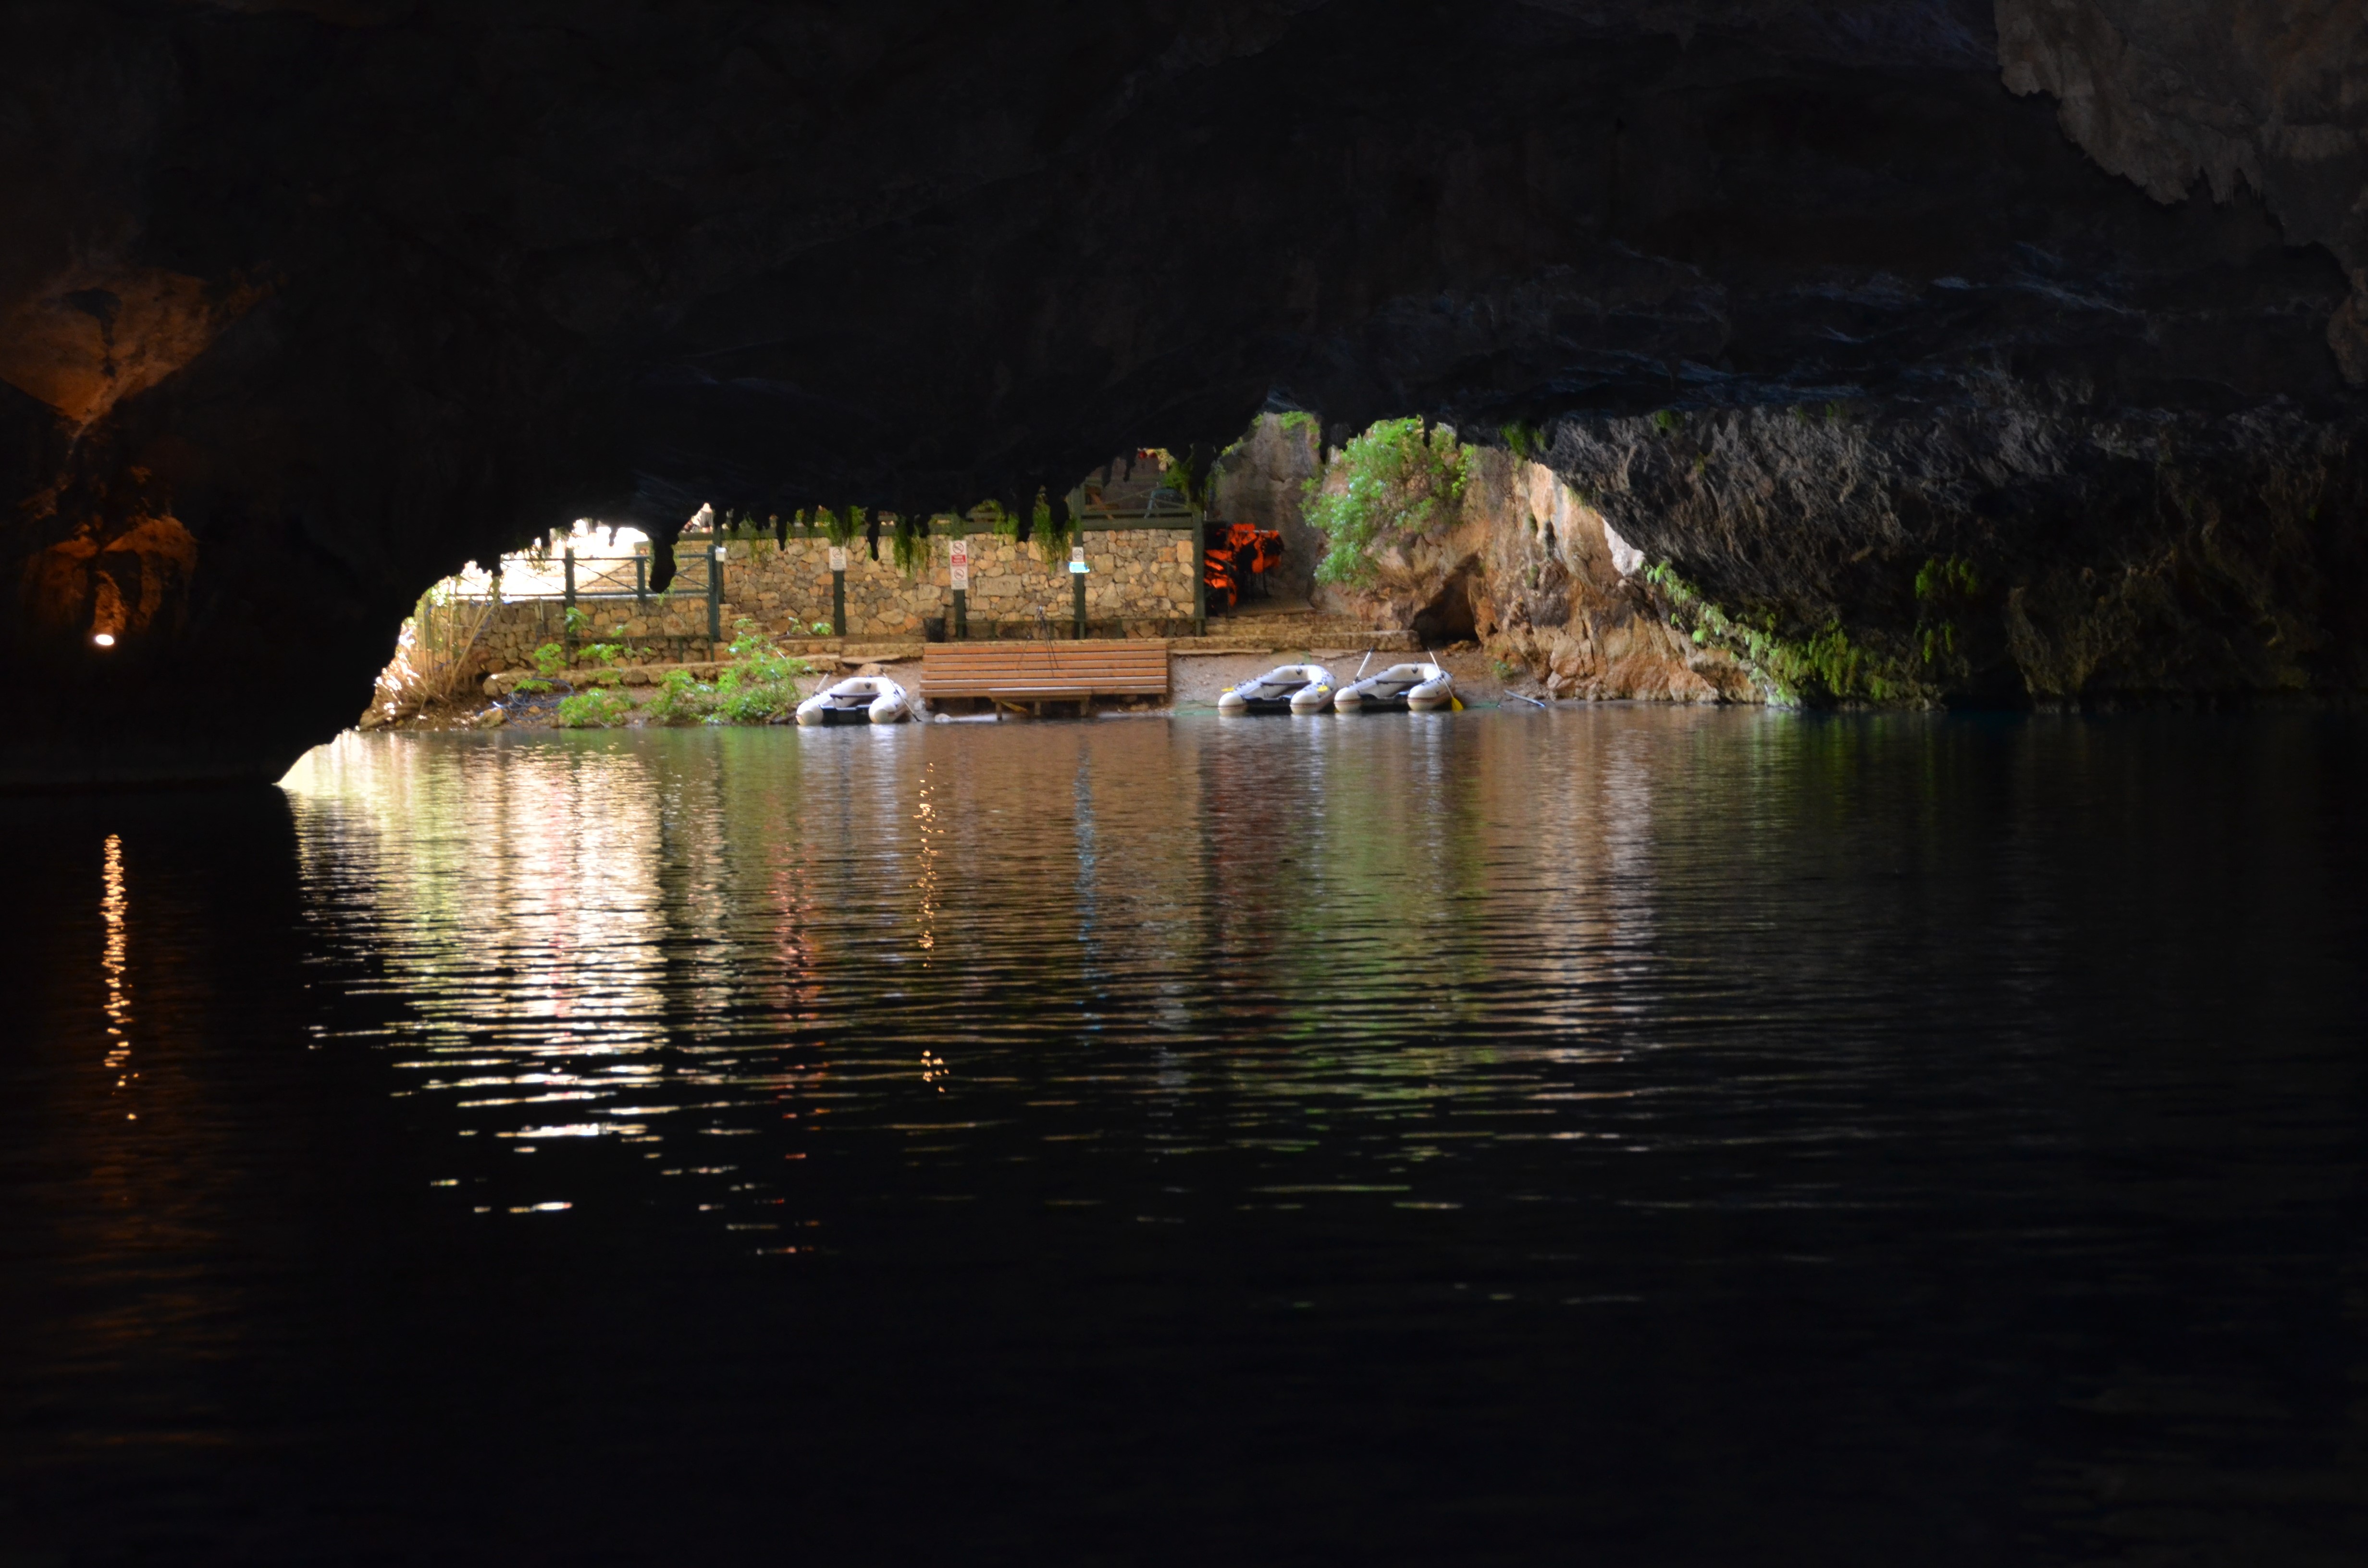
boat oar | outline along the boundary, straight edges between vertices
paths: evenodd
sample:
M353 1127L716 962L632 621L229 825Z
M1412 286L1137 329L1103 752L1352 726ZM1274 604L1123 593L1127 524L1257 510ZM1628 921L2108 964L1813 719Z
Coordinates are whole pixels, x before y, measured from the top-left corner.
M1423 650L1426 663L1432 667L1440 669L1444 674L1444 668L1426 646ZM1464 710L1464 706L1453 692L1451 686L1450 702L1451 711L1460 712Z

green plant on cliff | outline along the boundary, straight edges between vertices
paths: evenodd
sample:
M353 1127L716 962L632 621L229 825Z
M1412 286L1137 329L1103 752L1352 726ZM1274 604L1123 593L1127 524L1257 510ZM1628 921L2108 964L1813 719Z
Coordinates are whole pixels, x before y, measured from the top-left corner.
M1663 434L1672 434L1683 426L1683 417L1673 410L1662 409L1650 415L1652 425Z
M1304 519L1326 534L1328 548L1315 574L1320 582L1353 585L1371 580L1373 570L1372 551L1390 540L1419 532L1441 520L1461 498L1466 476L1465 453L1450 430L1428 430L1418 416L1379 422L1350 441L1329 469L1304 484Z
M1918 699L1924 691L1877 655L1852 642L1837 618L1804 640L1779 636L1772 613L1764 614L1758 623L1729 614L1664 561L1646 571L1647 580L1663 592L1672 605L1672 623L1688 631L1695 644L1718 647L1744 664L1779 702L1794 706L1821 700L1887 703Z
M1503 427L1501 433L1506 447L1518 458L1527 460L1539 460L1545 453L1545 438L1543 432L1533 424L1517 421Z
M1914 580L1914 592L1918 601L1934 601L1952 596L1969 597L1978 594L1980 585L1977 570L1970 560L1962 557L1930 558L1919 569Z
M1974 562L1955 555L1929 558L1917 573L1912 587L1918 605L1918 619L1914 632L1920 659L1929 665L1941 665L1956 660L1959 652L1956 616L1972 607L1981 589L1981 579Z

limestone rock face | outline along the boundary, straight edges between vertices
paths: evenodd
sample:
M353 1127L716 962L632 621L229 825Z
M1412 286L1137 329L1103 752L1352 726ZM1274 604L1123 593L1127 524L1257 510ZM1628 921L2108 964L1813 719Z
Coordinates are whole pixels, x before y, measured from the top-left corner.
M2247 189L2273 214L2289 242L2323 244L2347 269L2353 292L2329 322L2329 341L2352 385L2368 384L2368 204L2360 199L2368 182L2368 17L2356 4L2233 0L2209 5L2139 0L1997 0L1999 53L2006 85L2018 94L2045 93L2057 101L2063 128L2105 168L2132 179L2166 205L2185 202L2201 183L2221 203Z
M1651 560L1667 562L1732 619L1794 647L1839 636L1852 667L1809 679L1801 699L2032 706L2368 691L2368 631L2360 588L2368 581L2368 421L2313 420L2279 406L2226 414L2115 414L2079 404L1970 401L1950 406L1793 405L1654 419L1592 416L1556 426L1548 460ZM1712 641L1749 652L1739 632Z
M1897 554L1808 573L1840 521L1790 504L1704 506L1620 423L1673 409L1690 432L1759 429L1771 409L1845 404L1868 472L1956 472L1946 517L2018 518L1995 536L2035 562L1989 615L2029 689L2214 681L2243 691L2351 678L2357 504L2346 444L2362 408L2361 31L2356 6L2243 0L1118 0L1087 8L1017 0L17 0L0 19L0 648L30 690L0 757L7 784L269 777L360 709L413 596L436 576L581 516L671 529L703 503L766 514L823 504L925 512L1060 486L1133 446L1224 447L1261 406L1314 410L1327 445L1382 414L1440 413L1477 439L1515 422L1554 432L1550 463L1640 550L1779 620L1922 635L1889 598L1929 520L1898 506ZM2082 572L2134 562L2168 588L2073 613ZM2049 428L2055 467L1986 432L2024 414ZM2313 474L2314 499L2253 516L2248 486ZM2159 467L2215 510L2209 526L2135 480ZM186 684L198 669L274 702L194 703ZM2024 516L2073 501L2085 509L2069 533Z
M1467 639L1477 642L1501 662L1528 670L1552 697L1598 700L1757 701L1766 695L1744 665L1718 647L1697 644L1669 623L1667 605L1638 573L1639 559L1622 563L1621 543L1602 516L1551 469L1499 450L1477 449L1466 453L1466 483L1452 523L1413 538L1396 540L1377 553L1371 580L1353 587L1327 585L1317 590L1318 608L1378 624L1408 627L1433 651Z

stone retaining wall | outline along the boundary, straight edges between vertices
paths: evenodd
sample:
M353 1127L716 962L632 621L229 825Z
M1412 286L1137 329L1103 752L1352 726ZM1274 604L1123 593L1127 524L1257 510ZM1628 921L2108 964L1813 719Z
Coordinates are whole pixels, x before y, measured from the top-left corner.
M1088 635L1166 638L1191 632L1196 564L1188 529L1086 530ZM813 536L727 543L720 620L725 642L741 616L750 618L776 637L797 640L831 621L831 580L825 539ZM971 559L966 622L972 638L1068 636L1074 624L1073 586L1064 564L1048 569L1037 546L986 533L969 535ZM932 535L927 562L909 577L896 568L886 539L876 562L860 539L848 546L847 630L849 638L921 640L943 635L952 605L948 537ZM642 663L712 657L707 601L698 566L706 540L693 539L677 548L687 578L702 585L645 598L585 598L579 605L592 619L587 640L628 642L642 652ZM474 673L529 667L536 646L563 639L564 605L557 600L507 602L491 617L470 663Z

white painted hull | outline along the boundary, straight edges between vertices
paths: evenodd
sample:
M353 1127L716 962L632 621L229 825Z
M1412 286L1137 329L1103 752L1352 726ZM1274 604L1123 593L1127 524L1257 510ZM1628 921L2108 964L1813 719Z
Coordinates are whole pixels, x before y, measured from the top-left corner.
M1343 687L1333 699L1336 710L1345 713L1371 710L1406 710L1422 712L1452 709L1455 702L1452 677L1436 663L1397 665Z
M1288 712L1306 714L1321 711L1329 705L1338 683L1330 671L1320 665L1307 664L1279 666L1256 679L1224 692L1217 702L1220 714L1237 715L1257 712Z
M883 676L857 676L838 682L803 700L794 712L797 724L809 727L838 722L894 723L920 717L920 703L899 684Z

